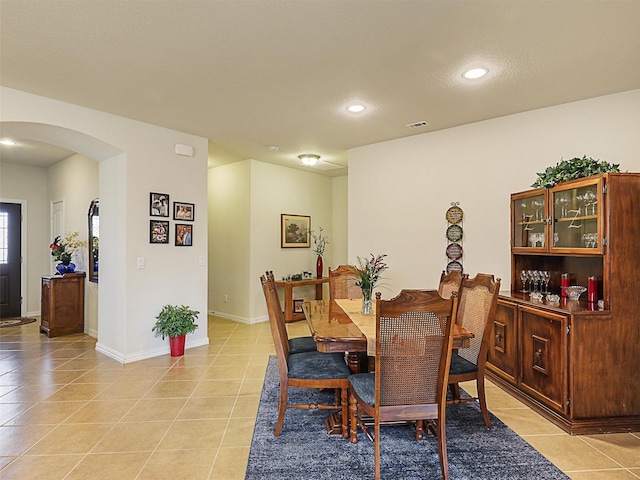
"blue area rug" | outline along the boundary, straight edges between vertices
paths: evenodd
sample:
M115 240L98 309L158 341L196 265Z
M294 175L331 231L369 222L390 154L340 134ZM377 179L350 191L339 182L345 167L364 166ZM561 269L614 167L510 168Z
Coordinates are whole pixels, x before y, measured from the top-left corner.
M277 418L278 386L279 382L276 356L272 356L269 361L252 441L245 480L361 479L374 479L374 446L360 430L358 437L358 443L354 445L339 435L327 435L324 423L331 411L315 411L288 409L280 438L273 435ZM540 480L569 479L565 475L497 418L491 414L492 429L485 428L477 402L449 406L447 410L447 440L450 480ZM441 478L436 440L428 434L423 441L415 441L413 426L382 427L381 438L381 477L385 479L420 480ZM314 402L332 402L333 393L294 388L290 390L290 402L306 403L309 397Z

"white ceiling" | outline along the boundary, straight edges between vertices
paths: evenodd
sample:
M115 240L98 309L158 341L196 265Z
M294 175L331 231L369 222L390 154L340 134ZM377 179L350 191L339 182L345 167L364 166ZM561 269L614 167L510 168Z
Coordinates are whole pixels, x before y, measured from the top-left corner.
M0 0L0 81L2 85L209 138L210 165L251 158L298 168L300 153L315 153L328 163L316 171L330 175L344 174L350 148L640 87L640 0L531 0L102 0ZM470 82L460 76L467 67L485 65L490 73L480 81ZM368 108L358 116L346 113L345 106L356 100ZM429 126L411 130L405 125L425 120ZM11 161L12 155L2 148L3 161ZM269 151L268 145L278 145L278 152Z

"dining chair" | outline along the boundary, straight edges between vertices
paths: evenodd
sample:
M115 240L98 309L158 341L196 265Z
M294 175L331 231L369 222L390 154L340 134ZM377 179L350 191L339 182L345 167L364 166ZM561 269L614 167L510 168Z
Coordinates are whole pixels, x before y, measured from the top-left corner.
M452 293L458 291L462 282L463 276L467 276L466 274L464 275L459 271L454 270L449 273L447 273L443 270L441 274L438 290L439 295L444 298L450 298Z
M306 336L290 338L289 339L283 312L279 309L280 314L277 315L278 327L281 333L282 338L286 338L289 345L290 353L298 353L312 351L317 351L317 346L315 340L312 336ZM267 271L265 274L267 281L271 283L275 294L275 300L277 305L280 305L280 301L277 292L274 275L272 271Z
M330 300L337 299L359 299L363 297L362 291L360 287L355 285L359 278L348 265L341 265L334 269L329 269L329 284Z
M354 374L349 377L350 389L350 443L357 443L358 426L374 444L375 479L380 479L380 427L382 422L414 421L421 426L424 420L428 420L428 431L436 436L441 469L443 478L449 480L445 422L447 384L452 351L453 329L457 300L455 292L450 299L444 299L434 290L402 290L398 296L390 300L380 300L380 294L376 293L376 342L375 373ZM372 417L374 430L373 434L363 420L364 415Z
M485 367L488 356L492 323L495 314L501 279L494 280L494 275L478 273L474 278L463 278L458 295L459 296L456 323L475 334L471 340L469 348L459 349L453 353L449 375L449 385L452 397L451 403L460 403L478 400L485 425L491 428L491 423L486 403L485 384ZM462 398L460 395L459 382L476 380L477 392L477 397Z
M278 362L280 391L279 390L278 417L274 435L279 436L282 430L285 414L287 408L312 409L339 409L342 415L341 431L343 438L348 438L347 420L348 412L348 391L349 383L348 378L350 371L345 362L343 354L339 353L322 353L317 351L303 352L292 354L290 350L286 335L286 329L280 328L282 312L278 299L275 284L264 275L260 277L267 306L271 330ZM316 389L335 389L335 404L288 404L288 393L289 387L294 387Z

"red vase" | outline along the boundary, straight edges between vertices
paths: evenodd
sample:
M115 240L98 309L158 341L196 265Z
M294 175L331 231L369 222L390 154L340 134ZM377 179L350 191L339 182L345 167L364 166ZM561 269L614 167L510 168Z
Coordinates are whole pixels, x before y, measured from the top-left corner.
M185 342L186 335L182 335L177 337L169 337L170 348L171 356L173 357L184 356Z
M316 270L317 278L322 278L323 276L323 259L320 255L319 257L318 255L316 265Z

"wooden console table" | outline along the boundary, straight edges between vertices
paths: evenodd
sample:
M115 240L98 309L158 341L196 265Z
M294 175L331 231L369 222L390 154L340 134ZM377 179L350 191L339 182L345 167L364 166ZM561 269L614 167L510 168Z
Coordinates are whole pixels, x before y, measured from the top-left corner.
M84 332L84 291L85 273L68 273L64 275L42 276L41 301L41 322L40 331L46 333L48 337L53 337Z
M329 277L325 277L321 278L307 279L296 281L276 281L276 287L284 287L284 318L287 323L306 319L302 307L302 303L300 306L300 312L293 312L293 288L298 287L315 285L316 294L315 297L316 300L322 300L323 296L323 284L329 282Z

